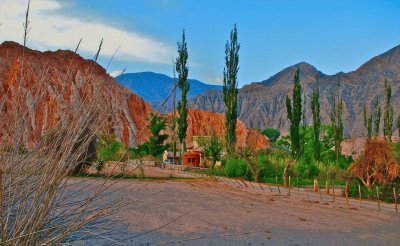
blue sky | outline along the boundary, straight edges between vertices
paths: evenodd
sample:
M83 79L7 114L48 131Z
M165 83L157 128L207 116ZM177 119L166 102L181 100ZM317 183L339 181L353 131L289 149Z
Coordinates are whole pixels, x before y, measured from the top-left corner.
M32 34L31 47L39 49L56 49L57 43L60 48L73 48L81 36L88 46L81 49L81 55L91 59L101 36L107 46L100 60L101 65L106 66L114 50L120 45L120 49L109 70L110 72L126 68L126 72L152 71L172 75L172 57L176 55L176 42L180 39L182 28L186 30L189 53L189 77L212 83L221 83L224 58L224 45L234 24L238 26L239 42L241 43L239 81L240 85L266 79L288 66L304 61L310 63L326 74L332 74L342 71L346 72L354 70L369 59L398 45L400 41L400 1L376 1L369 0L351 1L295 0L289 1L249 0L245 1L233 0L118 0L74 0L70 1L32 0L32 7L40 10L32 13ZM40 23L42 18L37 18L35 25L35 14L47 18L52 22L55 35L42 35L40 29L48 29L45 23ZM21 39L21 34L8 37L6 32L1 30L7 27L8 22L3 20L4 24L0 27L0 41L11 39ZM0 11L12 0L0 0ZM71 40L68 44L62 34L63 30L70 32L68 36ZM75 24L64 26L67 20L75 20ZM67 31L79 25L82 31ZM15 0L24 4L24 0ZM23 20L18 20L19 27ZM119 31L114 34L113 28ZM57 19L64 25L58 24Z

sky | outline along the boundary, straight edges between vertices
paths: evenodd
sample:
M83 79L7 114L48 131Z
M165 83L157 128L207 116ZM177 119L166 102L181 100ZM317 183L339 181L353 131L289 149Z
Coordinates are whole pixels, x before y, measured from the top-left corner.
M177 56L177 44L185 28L189 57L189 77L213 84L222 84L225 44L234 25L238 27L238 40L241 45L238 76L239 86L253 82L258 82L266 79L287 67L302 62L307 62L326 74L353 71L369 59L400 44L400 0L242 0L58 0L31 0L30 18L30 28L27 45L31 48L41 50L74 49L82 37L79 54L88 59L92 59L97 51L100 40L104 38L101 54L98 62L113 76L126 68L126 73L133 72L151 71L172 76L173 67L172 62ZM0 0L0 42L10 40L22 43L24 14L28 0ZM110 58L117 53L109 66Z

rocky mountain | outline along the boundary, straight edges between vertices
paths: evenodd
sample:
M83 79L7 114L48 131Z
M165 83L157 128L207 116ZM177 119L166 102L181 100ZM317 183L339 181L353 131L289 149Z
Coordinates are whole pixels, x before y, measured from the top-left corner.
M153 106L153 108L158 109L161 104L168 96L171 92L174 87L174 83L172 78L166 75L150 72L142 72L138 73L128 73L118 76L115 78L117 82L133 91L143 98ZM194 79L189 79L190 85L190 89L188 93L188 99L192 98L208 90L222 90L222 86L216 85L210 85ZM173 104L169 103L160 111L165 112L169 112ZM177 93L177 98L180 99L180 91L178 88Z
M368 110L372 109L374 101L378 99L383 109L384 91L384 83L385 77L392 88L392 102L394 110L394 120L399 115L400 97L400 45L371 59L356 70L348 73L341 72L334 75L328 75L324 74L311 65L303 62L287 68L264 81L247 85L239 90L238 103L239 119L251 128L260 128L271 127L279 129L284 133L288 133L289 125L286 112L285 98L292 95L293 77L296 70L300 68L300 76L303 89L303 104L306 103L306 123L311 123L311 100L312 90L318 86L320 90L321 116L324 124L330 123L329 116L332 105L332 97L337 91L343 99L344 105L344 112L343 119L346 137L353 137L362 136L366 133L363 124L363 106L367 105ZM221 113L225 111L222 92L216 91L208 91L190 100L189 105L192 108ZM394 129L398 124L394 122ZM340 83L340 89L336 86Z
M0 140L3 141L16 126L11 123L16 109L21 111L17 117L24 117L27 123L19 131L23 132L24 142L29 146L33 146L41 137L52 129L71 120L71 115L89 99L98 98L95 102L100 104L99 108L109 112L103 131L115 134L118 139L129 145L136 145L147 140L150 134L146 127L146 119L149 113L153 111L152 107L140 97L118 83L106 73L105 69L100 66L92 60L86 60L73 52L60 50L53 52L41 52L29 49L13 42L4 42L0 47ZM192 142L193 136L210 134L212 129L220 138L224 137L224 115L196 110L190 110L188 118L189 125L187 136L187 142ZM238 147L248 145L255 148L267 148L269 144L267 139L256 131L248 129L242 122L238 121L237 137L238 141Z
M153 109L143 99L117 83L108 75L104 69L92 60L86 60L71 51L42 52L31 50L13 42L4 42L0 47L0 97L1 101L0 106L1 119L0 126L0 138L5 136L16 127L9 124L7 118L13 117L13 111L20 108L24 113L20 117L25 117L29 124L18 130L23 132L24 142L31 146L48 131L59 124L70 120L72 112L81 106L83 101L97 98L101 108L111 112L104 130L114 134L126 144L135 145L147 139L149 133L145 127L145 120L148 114ZM138 136L143 128L145 130Z

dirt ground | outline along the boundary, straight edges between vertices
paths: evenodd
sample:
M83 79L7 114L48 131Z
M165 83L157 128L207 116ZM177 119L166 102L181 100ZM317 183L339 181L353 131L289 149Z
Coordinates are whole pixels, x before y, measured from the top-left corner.
M365 207L359 208L352 206L348 208L332 201L319 201L313 198L307 199L302 196L297 196L293 190L291 196L268 191L236 187L220 182L199 179L174 181L156 181L122 180L114 185L114 191L107 195L106 199L123 199L124 206L118 209L111 218L112 222L107 228L97 231L102 237L93 237L85 241L82 245L399 245L400 237L400 216L393 211L382 210L378 212L376 208Z

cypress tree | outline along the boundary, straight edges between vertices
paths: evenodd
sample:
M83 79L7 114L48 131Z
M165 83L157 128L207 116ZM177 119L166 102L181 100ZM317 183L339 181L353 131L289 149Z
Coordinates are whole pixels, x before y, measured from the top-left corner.
M302 116L302 107L301 92L300 77L299 75L301 70L297 69L294 76L293 99L293 104L288 96L286 97L286 101L287 115L290 122L290 133L291 145L292 155L296 160L300 155L301 150L300 139L300 124Z
M386 98L384 110L384 127L383 129L384 133L384 137L388 140L387 141L391 142L392 133L393 121L393 108L391 105L391 86L389 86L386 79L385 80L384 87Z
M339 95L339 91L338 89L336 97L337 98L333 97L333 104L330 116L331 120L331 124L333 129L334 140L335 144L336 160L337 162L341 153L341 143L343 139L343 124L342 120L343 108L343 102ZM340 83L338 83L338 88L339 90L340 88Z
M226 108L226 114L225 112L226 120L225 124L226 126L226 135L225 135L228 153L232 153L234 150L236 142L236 123L238 115L237 110L237 103L238 87L237 76L239 68L238 66L239 60L239 53L240 45L237 41L237 29L235 24L233 29L230 34L230 40L226 42L225 49L225 66L223 74L224 76L223 83L223 87L224 101Z
M368 117L367 112L365 104L363 108L364 122L364 126L366 127L367 133L367 139L370 140L372 135L372 115L371 113Z
M320 112L319 91L318 85L317 88L313 90L312 97L312 101L311 105L313 120L313 149L314 159L318 162L319 162L321 149L320 138L321 123Z
M188 68L187 64L188 56L187 46L185 36L185 31L183 30L181 42L177 42L178 48L178 56L175 63L176 71L178 74L178 87L181 92L181 98L178 103L177 110L179 115L177 118L177 122L178 138L181 144L181 150L182 154L185 151L186 147L185 143L186 133L188 125L187 120L188 111L187 104L187 94L190 88L190 85L187 79L188 75Z
M374 104L375 112L375 120L374 125L375 123L374 132L374 133L376 137L379 136L380 127L381 111L381 107L379 105L379 100L377 99ZM372 114L371 117L372 119Z

